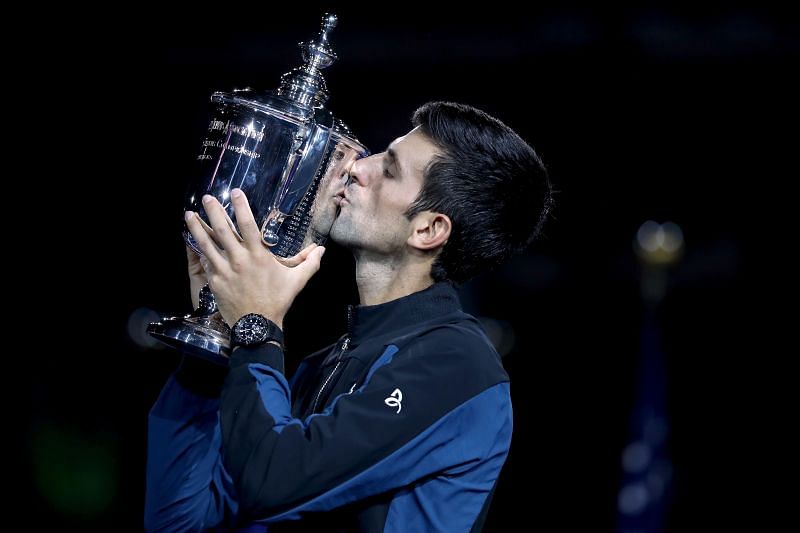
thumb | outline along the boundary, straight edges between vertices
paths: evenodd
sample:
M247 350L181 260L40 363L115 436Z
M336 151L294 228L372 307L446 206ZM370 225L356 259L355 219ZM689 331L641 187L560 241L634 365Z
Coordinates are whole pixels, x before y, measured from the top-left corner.
M319 271L321 264L321 259L325 251L325 246L318 246L310 252L304 261L294 268L300 272L304 283L308 281L315 273Z

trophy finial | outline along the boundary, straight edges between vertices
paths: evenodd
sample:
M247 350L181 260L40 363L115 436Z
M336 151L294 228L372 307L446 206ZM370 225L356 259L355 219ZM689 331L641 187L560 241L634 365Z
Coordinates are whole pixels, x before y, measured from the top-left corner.
M338 18L335 14L327 13L322 18L321 30L316 41L299 43L305 64L283 75L277 93L294 101L304 108L322 107L329 97L324 77L320 71L336 61L337 56L330 47L328 39L331 31L338 24Z
M330 31L335 28L338 22L338 18L335 14L327 13L323 15L322 26L321 41L327 42L327 36Z

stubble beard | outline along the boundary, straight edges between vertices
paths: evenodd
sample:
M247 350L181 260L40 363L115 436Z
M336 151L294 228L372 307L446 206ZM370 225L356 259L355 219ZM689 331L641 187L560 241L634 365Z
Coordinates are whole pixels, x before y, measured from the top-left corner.
M343 217L341 211L332 224L330 231L330 238L335 242L351 250L355 246L357 237L354 224L347 216Z

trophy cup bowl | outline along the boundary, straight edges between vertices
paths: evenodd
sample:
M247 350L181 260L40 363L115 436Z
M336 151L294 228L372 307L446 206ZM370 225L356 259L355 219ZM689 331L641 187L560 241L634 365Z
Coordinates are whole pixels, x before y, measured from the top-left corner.
M235 217L229 191L238 187L247 195L255 220L260 226L265 252L288 258L312 243L324 244L338 210L333 198L348 178L347 171L355 160L369 153L341 121L323 107L329 95L320 70L330 65L337 58L328 45L328 35L338 21L334 15L324 15L320 33L316 41L300 44L305 63L282 76L280 87L275 91L256 92L251 89L212 93L211 119L196 162L198 166L187 195L186 210L196 211L205 223L210 223L201 200L204 193L216 197L224 208L235 230ZM230 329L217 312L212 293L206 285L201 292L199 307L189 315L165 318L148 326L147 332L157 339L188 354L226 365L230 351ZM197 254L201 252L188 230L184 230L185 241Z

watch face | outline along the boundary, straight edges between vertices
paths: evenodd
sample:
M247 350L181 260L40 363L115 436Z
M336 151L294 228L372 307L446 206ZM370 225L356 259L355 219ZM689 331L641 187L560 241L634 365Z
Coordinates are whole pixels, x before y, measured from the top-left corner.
M249 345L261 343L267 340L269 335L269 324L266 318L260 315L254 314L246 315L236 322L233 332L234 336L234 343L242 345Z

